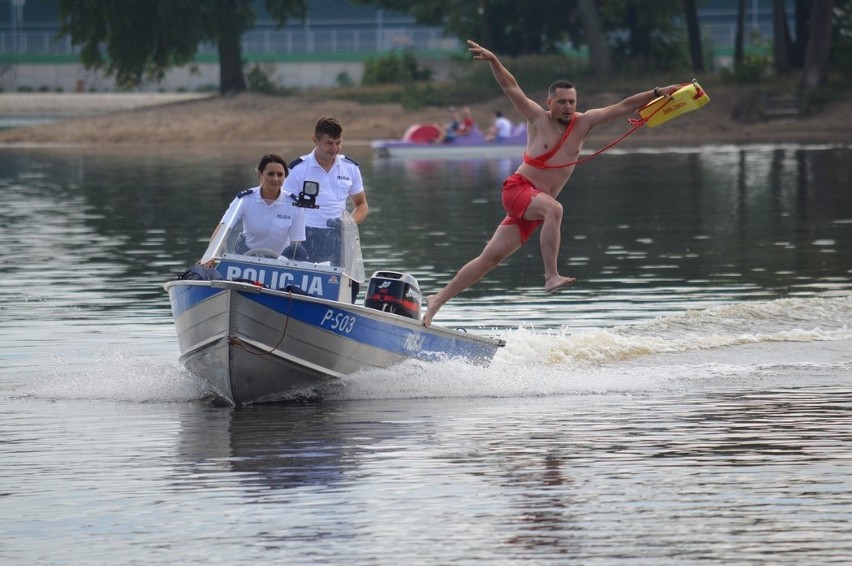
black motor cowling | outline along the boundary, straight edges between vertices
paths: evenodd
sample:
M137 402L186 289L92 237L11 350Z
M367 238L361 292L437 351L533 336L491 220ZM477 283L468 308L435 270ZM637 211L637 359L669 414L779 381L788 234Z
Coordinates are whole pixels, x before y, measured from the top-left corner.
M415 278L409 274L391 271L377 271L371 277L365 301L366 307L403 316L420 321L421 304L422 300L418 284Z

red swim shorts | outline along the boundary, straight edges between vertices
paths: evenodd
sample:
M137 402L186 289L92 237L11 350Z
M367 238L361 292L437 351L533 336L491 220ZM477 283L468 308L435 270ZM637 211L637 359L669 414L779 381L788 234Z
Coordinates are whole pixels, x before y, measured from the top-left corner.
M507 215L500 225L517 225L521 234L522 244L526 242L532 234L544 221L540 220L524 220L523 216L530 204L534 196L541 192L527 179L516 172L504 181L502 193L502 202Z

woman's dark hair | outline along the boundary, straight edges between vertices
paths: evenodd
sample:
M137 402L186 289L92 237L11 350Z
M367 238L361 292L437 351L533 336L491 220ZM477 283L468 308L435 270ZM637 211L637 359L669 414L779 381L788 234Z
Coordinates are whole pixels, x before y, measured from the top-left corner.
M286 161L280 155L273 153L270 153L263 155L257 167L257 173L263 173L267 165L271 163L276 163L281 164L284 168L285 177L289 176L289 170Z

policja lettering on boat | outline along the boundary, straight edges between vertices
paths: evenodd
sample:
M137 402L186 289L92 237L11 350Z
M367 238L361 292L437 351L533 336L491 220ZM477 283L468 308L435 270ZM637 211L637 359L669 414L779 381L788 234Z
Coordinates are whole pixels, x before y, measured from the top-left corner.
M250 267L241 268L237 265L227 265L225 279L232 280L242 279L260 283L271 289L280 289L292 285L311 295L324 296L322 277L302 274L298 283L293 273L277 270L269 270L268 274L266 269ZM336 281L330 279L330 284Z

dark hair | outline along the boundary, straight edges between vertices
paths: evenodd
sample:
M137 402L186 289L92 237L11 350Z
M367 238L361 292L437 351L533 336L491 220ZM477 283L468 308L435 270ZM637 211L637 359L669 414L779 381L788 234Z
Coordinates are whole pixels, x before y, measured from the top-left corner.
M286 178L289 174L289 170L286 161L280 155L273 153L269 153L264 155L263 155L257 167L257 173L263 173L267 165L271 163L276 163L281 164L284 168L284 173Z
M548 97L552 97L557 89L574 89L576 88L574 84L566 80L558 80L551 84L548 90Z
M324 116L319 119L315 127L315 137L320 138L323 134L327 135L333 139L338 139L341 137L343 129L341 125L335 117L326 117Z

